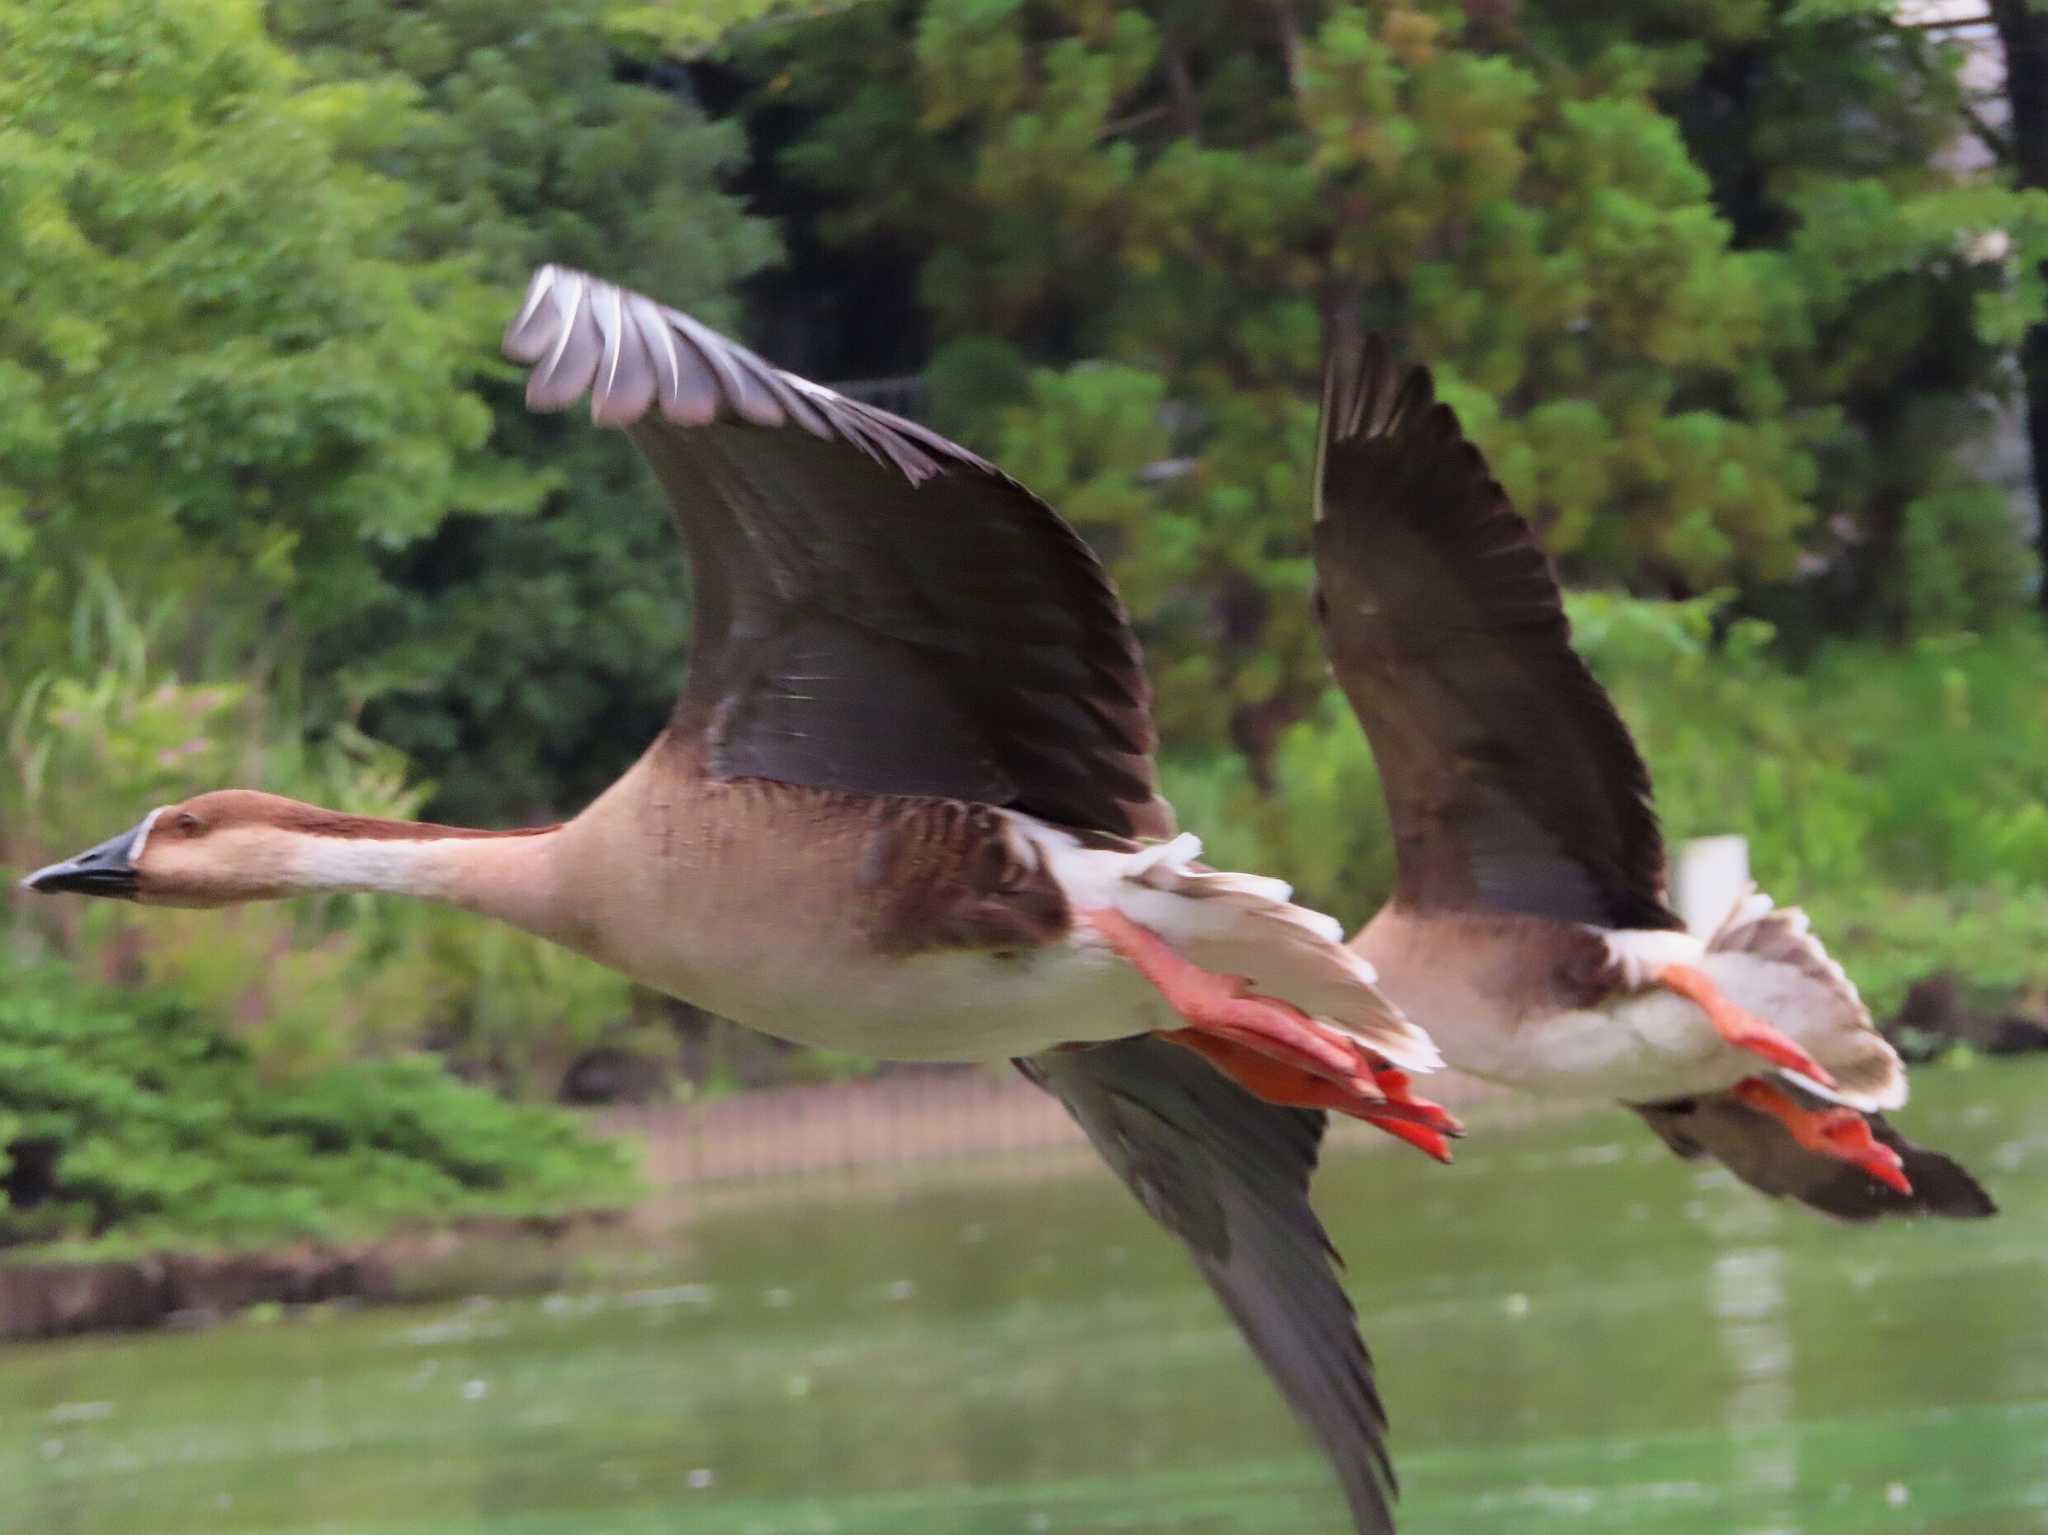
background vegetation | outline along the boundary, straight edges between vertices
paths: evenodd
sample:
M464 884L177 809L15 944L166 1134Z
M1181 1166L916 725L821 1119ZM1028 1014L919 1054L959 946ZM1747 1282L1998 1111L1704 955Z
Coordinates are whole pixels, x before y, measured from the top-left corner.
M2023 407L2022 341L2041 324L2048 215L1943 29L1901 24L1879 0L1707 0L1622 7L1578 1L870 0L857 6L432 0L398 11L363 0L0 0L0 865L19 868L105 836L152 804L216 782L250 782L355 810L507 823L570 812L653 734L677 676L688 587L652 486L621 440L525 412L494 342L530 264L576 261L663 295L827 381L904 377L917 413L993 454L1060 505L1112 559L1149 648L1173 795L1217 856L1281 870L1350 921L1371 909L1390 868L1369 752L1326 680L1307 619L1304 525L1318 335L1330 309L1351 306L1425 357L1575 585L1580 637L1640 734L1673 835L1741 829L1772 888L1806 904L1882 1005L1939 967L1989 996L2047 982L2048 677L2030 492L1989 478L1999 426ZM515 1094L544 1095L593 1046L669 1054L710 1028L569 957L453 917L353 900L201 916L20 900L0 906L0 1053L67 1027L199 1040L281 1103L430 1095L417 1071L364 1063L420 1050ZM0 1127L47 1113L0 1068ZM119 1224L147 1203L57 1201ZM112 1155L74 1120L80 1170ZM47 1232L0 1210L0 1242Z
M6 1203L0 1207L0 1246L113 1235L118 1245L237 1244L289 1236L338 1238L479 1216L524 1217L580 1205L629 1202L636 1188L623 1147L590 1140L565 1116L469 1089L427 1059L361 1061L311 1075L271 1077L257 1052L172 991L82 991L68 971L48 967L18 973L0 1003L0 1071L8 1082L0 1132L11 1150Z

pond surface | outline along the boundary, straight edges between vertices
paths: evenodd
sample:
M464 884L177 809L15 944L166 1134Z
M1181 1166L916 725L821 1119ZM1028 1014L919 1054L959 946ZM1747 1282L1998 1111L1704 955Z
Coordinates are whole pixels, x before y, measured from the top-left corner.
M0 1528L8 1535L974 1535L1327 1535L1346 1527L1329 1479L1188 1265L1105 1174L1075 1161L1035 1175L761 1204L708 1216L671 1247L549 1295L17 1348L0 1355ZM1346 1255L1394 1420L1406 1535L2014 1535L2048 1526L2048 1067L2013 1065L1921 1073L1905 1129L1970 1159L2006 1206L1994 1222L1840 1229L1678 1162L1619 1112L1482 1134L1445 1170L1411 1154L1340 1154L1319 1180L1318 1198Z

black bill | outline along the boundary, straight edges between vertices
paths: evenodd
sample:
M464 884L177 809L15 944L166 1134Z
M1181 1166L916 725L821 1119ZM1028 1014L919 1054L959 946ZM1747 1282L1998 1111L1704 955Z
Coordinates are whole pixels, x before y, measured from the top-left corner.
M70 859L35 871L22 881L22 889L42 894L75 893L107 897L133 898L140 883L131 856L144 828L139 825Z

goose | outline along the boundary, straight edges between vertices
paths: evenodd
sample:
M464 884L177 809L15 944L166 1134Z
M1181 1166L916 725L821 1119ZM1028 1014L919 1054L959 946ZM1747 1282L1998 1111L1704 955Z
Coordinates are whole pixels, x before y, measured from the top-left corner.
M1336 1469L1360 1535L1390 1530L1394 1484L1371 1366L1307 1190L1329 1110L1354 1115L1441 1157L1456 1120L1412 1092L1409 1076L1440 1064L1431 1040L1386 999L1334 920L1296 905L1280 880L1208 868L1156 787L1148 686L1126 611L1094 554L1049 507L990 463L926 429L779 370L684 314L579 271L540 269L504 339L536 411L563 411L588 394L593 421L628 433L665 490L692 568L695 591L687 673L669 723L633 767L569 822L497 832L351 816L248 789L217 789L149 812L129 831L27 877L27 889L201 908L322 891L384 892L446 903L542 936L663 992L788 1039L882 1058L1015 1061L1059 1099L1149 1212L1177 1236Z
M1385 337L1332 331L1314 476L1314 608L1332 671L1364 729L1380 772L1398 864L1392 897L1350 941L1397 1003L1430 1032L1454 1068L1529 1092L1621 1100L1683 1158L1714 1158L1749 1186L1848 1221L1924 1213L1967 1218L1994 1214L1993 1200L1956 1161L1908 1142L1883 1116L1907 1100L1905 1068L1801 913L1750 887L1708 937L1692 935L1667 901L1665 857L1647 769L1611 700L1575 650L1550 560L1421 366L1399 371Z

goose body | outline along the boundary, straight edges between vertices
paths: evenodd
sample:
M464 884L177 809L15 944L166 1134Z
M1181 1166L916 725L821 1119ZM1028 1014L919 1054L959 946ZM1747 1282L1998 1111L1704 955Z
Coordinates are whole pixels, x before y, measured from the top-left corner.
M634 767L570 822L503 833L348 816L245 789L217 790L153 811L127 833L28 877L28 888L206 907L328 889L382 892L445 902L541 935L661 991L786 1038L880 1057L1015 1062L1060 1099L1149 1212L1178 1236L1335 1468L1359 1535L1390 1533L1393 1482L1371 1367L1307 1192L1329 1107L1354 1114L1439 1154L1455 1122L1409 1093L1406 1072L1436 1066L1436 1049L1385 995L1333 920L1295 905L1282 882L1207 868L1157 792L1147 683L1128 619L1100 563L1052 510L992 465L932 432L780 371L684 315L587 275L552 266L537 273L504 345L530 371L528 404L552 412L588 398L594 421L628 433L661 482L694 571L690 665L669 725Z
M1758 1017L1781 1021L1786 1036L1828 1066L1838 1085L1830 1095L1872 1110L1899 1106L1905 1081L1885 1041L1871 1027L1854 989L1805 930L1804 917L1752 891L1711 938L1663 929L1606 932L1514 916L1418 917L1390 905L1354 937L1353 948L1380 967L1412 1016L1434 1020L1432 1037L1447 1058L1470 1075L1538 1095L1653 1103L1722 1092L1758 1072L1758 1058L1718 1034L1695 1003L1651 982L1655 972L1668 963L1698 967L1734 1005ZM1758 919L1768 920L1772 934L1806 940L1798 958L1768 956L1737 946L1754 937Z
M1398 369L1381 339L1340 335L1329 349L1316 468L1316 609L1330 663L1374 749L1397 852L1392 898L1350 941L1397 1003L1430 1032L1452 1066L1525 1091L1569 1097L1607 1096L1632 1106L1682 1156L1715 1156L1757 1188L1851 1220L1901 1213L1991 1214L1990 1199L1954 1161L1905 1142L1882 1117L1907 1099L1905 1067L1876 1029L1850 978L1828 956L1802 914L1750 890L1708 937L1692 935L1667 903L1665 857L1647 770L1611 700L1572 647L1560 589L1544 551L1421 368Z
M1158 991L1073 915L1078 909L1115 907L1209 967L1249 975L1255 987L1316 1004L1318 1015L1353 1025L1399 1064L1427 1070L1438 1060L1427 1039L1379 1002L1368 965L1341 947L1335 921L1292 905L1282 883L1194 868L1200 844L1189 834L1142 846L1090 840L1024 813L955 801L842 793L709 778L664 741L560 833L528 844L549 863L558 894L545 934L656 990L789 1040L888 1059L979 1061L1171 1029L1180 1021Z

